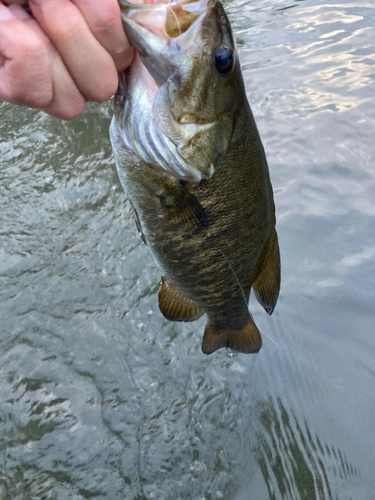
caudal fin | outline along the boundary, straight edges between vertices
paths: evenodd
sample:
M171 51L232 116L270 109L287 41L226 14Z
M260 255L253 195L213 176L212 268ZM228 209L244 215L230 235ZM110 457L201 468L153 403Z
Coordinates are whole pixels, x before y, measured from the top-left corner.
M236 351L243 353L255 353L259 351L262 345L262 340L258 329L251 317L250 316L248 321L242 328L235 330L219 330L214 327L207 324L205 330L202 345L202 352L205 354L210 354L223 347L228 347Z

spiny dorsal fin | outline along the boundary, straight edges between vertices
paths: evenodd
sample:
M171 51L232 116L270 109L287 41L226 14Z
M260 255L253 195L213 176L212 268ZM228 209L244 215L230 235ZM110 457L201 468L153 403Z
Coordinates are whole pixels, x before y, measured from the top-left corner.
M278 298L280 286L280 257L277 233L275 229L274 229L269 241L267 251L262 264L260 271L252 285L257 300L261 304L268 314L272 314Z
M198 304L189 298L169 282L166 278L162 277L158 295L159 303L159 309L166 319L173 321L194 321L203 315L204 311Z
M210 354L223 347L228 347L236 351L243 353L255 353L259 351L262 345L262 340L259 331L252 318L250 316L247 322L242 328L234 330L221 330L207 324L205 330L202 345L202 352L205 354Z

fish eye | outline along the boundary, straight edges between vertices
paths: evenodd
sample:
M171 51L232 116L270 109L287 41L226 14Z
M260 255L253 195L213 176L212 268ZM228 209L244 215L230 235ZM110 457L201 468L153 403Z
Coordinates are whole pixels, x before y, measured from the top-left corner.
M217 49L214 56L215 62L215 66L218 72L223 75L227 74L232 70L233 66L233 56L230 50L226 47L222 46Z

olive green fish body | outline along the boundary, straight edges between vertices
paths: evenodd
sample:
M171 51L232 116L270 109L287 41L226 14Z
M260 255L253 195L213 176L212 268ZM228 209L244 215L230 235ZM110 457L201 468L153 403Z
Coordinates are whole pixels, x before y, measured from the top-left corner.
M278 256L273 197L267 164L262 144L241 81L238 86L235 108L231 110L231 128L224 153L216 163L213 175L203 175L202 179L188 178L183 174L174 175L143 160L147 152L137 153L121 131L124 118L124 100L131 87L130 83L131 75L125 73L116 101L115 117L111 129L111 137L120 179L135 210L139 230L163 271L163 276L159 296L159 308L168 319L190 321L206 312L208 320L202 350L208 354L223 346L228 346L242 352L257 352L261 345L260 335L248 311L248 300L253 282L259 281L257 298L270 314L277 300L279 281ZM266 264L274 259L274 264Z

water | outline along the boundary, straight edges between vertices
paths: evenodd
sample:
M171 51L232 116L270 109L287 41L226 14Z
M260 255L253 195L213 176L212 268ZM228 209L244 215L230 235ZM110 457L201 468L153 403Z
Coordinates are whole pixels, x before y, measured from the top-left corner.
M263 333L264 345L258 356L228 355L222 350L208 358L199 351L205 319L192 324L170 324L158 313L156 293L160 274L150 254L140 240L114 169L107 132L111 114L110 105L89 106L85 115L71 123L63 123L35 111L2 104L0 128L0 219L0 500L124 500L375 500L375 372L374 307L375 239L374 104L375 2L273 0L226 2L240 49L248 94L268 156L276 200L283 273L281 296L273 317L268 317L252 299L250 307Z

